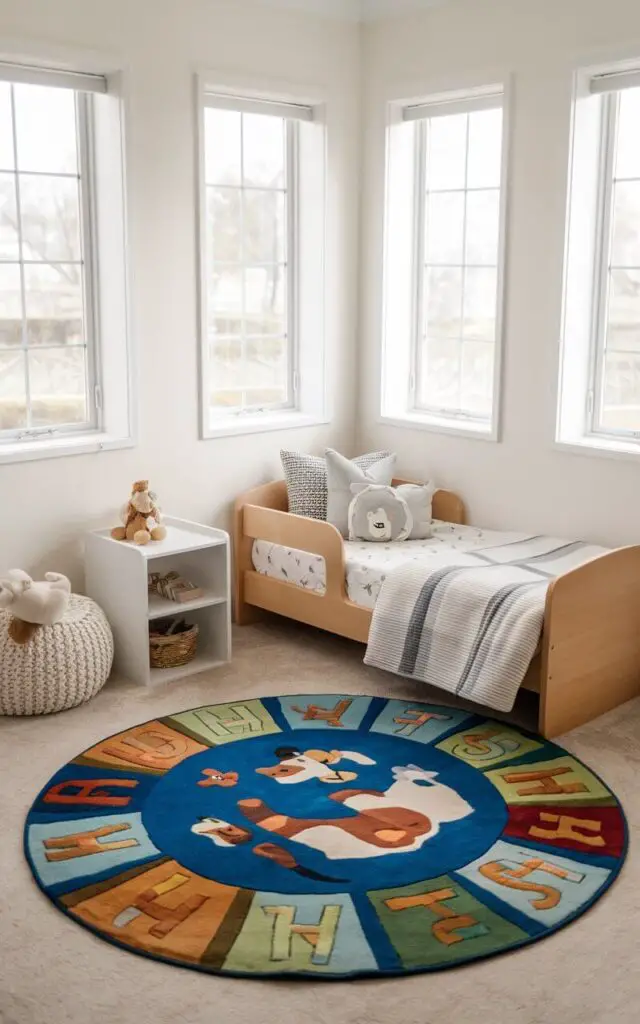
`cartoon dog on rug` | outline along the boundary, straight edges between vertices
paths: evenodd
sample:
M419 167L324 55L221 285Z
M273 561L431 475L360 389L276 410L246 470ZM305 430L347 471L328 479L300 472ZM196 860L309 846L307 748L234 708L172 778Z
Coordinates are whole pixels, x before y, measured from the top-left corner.
M357 813L353 815L326 819L296 818L274 811L259 799L245 799L238 802L238 808L250 822L269 832L324 853L328 859L370 858L398 852L413 852L438 833L441 824L461 819L472 813L473 809L454 789L436 782L438 772L429 772L413 765L392 768L394 783L385 791L346 789L330 794L330 798ZM232 846L247 842L253 838L251 830L214 818L205 818L191 828L191 832L208 837L220 846Z
M257 768L256 773L272 778L283 784L296 784L316 778L325 783L351 782L357 778L357 773L349 771L338 770L334 767L342 760L347 760L362 766L371 766L377 763L370 758L357 752L334 750L329 751L317 750L309 750L302 752L294 748L281 747L275 750L275 756L279 759L279 763L273 766Z

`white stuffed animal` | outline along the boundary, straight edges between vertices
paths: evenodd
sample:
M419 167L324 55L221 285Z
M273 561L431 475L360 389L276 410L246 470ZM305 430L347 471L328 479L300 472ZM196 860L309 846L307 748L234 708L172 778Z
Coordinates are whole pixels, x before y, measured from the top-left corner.
M392 535L392 524L385 510L381 507L374 511L368 511L367 516L370 536L375 540L390 540Z
M51 572L45 574L45 581L35 582L26 572L17 569L7 571L6 576L0 577L0 608L8 609L15 618L25 622L40 625L52 625L63 618L67 608L71 587L69 579L63 575Z

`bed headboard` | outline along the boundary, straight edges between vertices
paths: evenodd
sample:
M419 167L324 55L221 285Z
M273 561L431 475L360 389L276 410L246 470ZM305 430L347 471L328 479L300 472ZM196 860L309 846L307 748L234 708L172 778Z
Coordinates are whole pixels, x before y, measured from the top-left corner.
M286 485L285 480L278 480L260 486L240 496L236 503L236 509L246 504L288 512L288 503ZM466 511L464 503L460 497L453 492L445 490L436 490L433 501L433 514L434 518L448 522L459 524L466 524ZM406 483L416 483L414 481L397 478L392 481L394 485Z

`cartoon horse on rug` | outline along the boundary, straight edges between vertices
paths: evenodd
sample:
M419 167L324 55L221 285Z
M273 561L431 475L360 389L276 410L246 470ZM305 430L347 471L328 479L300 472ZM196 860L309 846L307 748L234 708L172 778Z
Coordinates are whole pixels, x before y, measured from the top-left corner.
M453 789L435 781L438 774L411 765L392 769L394 781L386 791L347 789L331 793L329 798L357 813L328 819L296 818L274 811L261 800L248 798L238 802L238 808L251 823L269 832L324 853L328 859L361 859L401 852L413 852L438 833L441 824L461 819L473 813L473 808ZM205 818L191 828L193 833L206 836L221 846L231 846L250 841L254 837L250 829L228 823L216 818Z

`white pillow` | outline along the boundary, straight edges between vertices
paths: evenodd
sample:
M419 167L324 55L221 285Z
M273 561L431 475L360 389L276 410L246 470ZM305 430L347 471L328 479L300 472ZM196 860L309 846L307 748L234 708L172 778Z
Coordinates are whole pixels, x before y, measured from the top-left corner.
M413 523L409 539L430 539L432 535L433 514L432 510L433 496L436 490L435 486L430 482L424 485L412 484L403 484L393 489L406 502L412 515Z
M335 525L344 537L348 537L348 512L352 497L351 484L376 484L387 485L391 484L396 460L396 454L389 455L372 464L365 470L332 449L327 449L325 454L326 464L328 497L327 504L327 521Z

